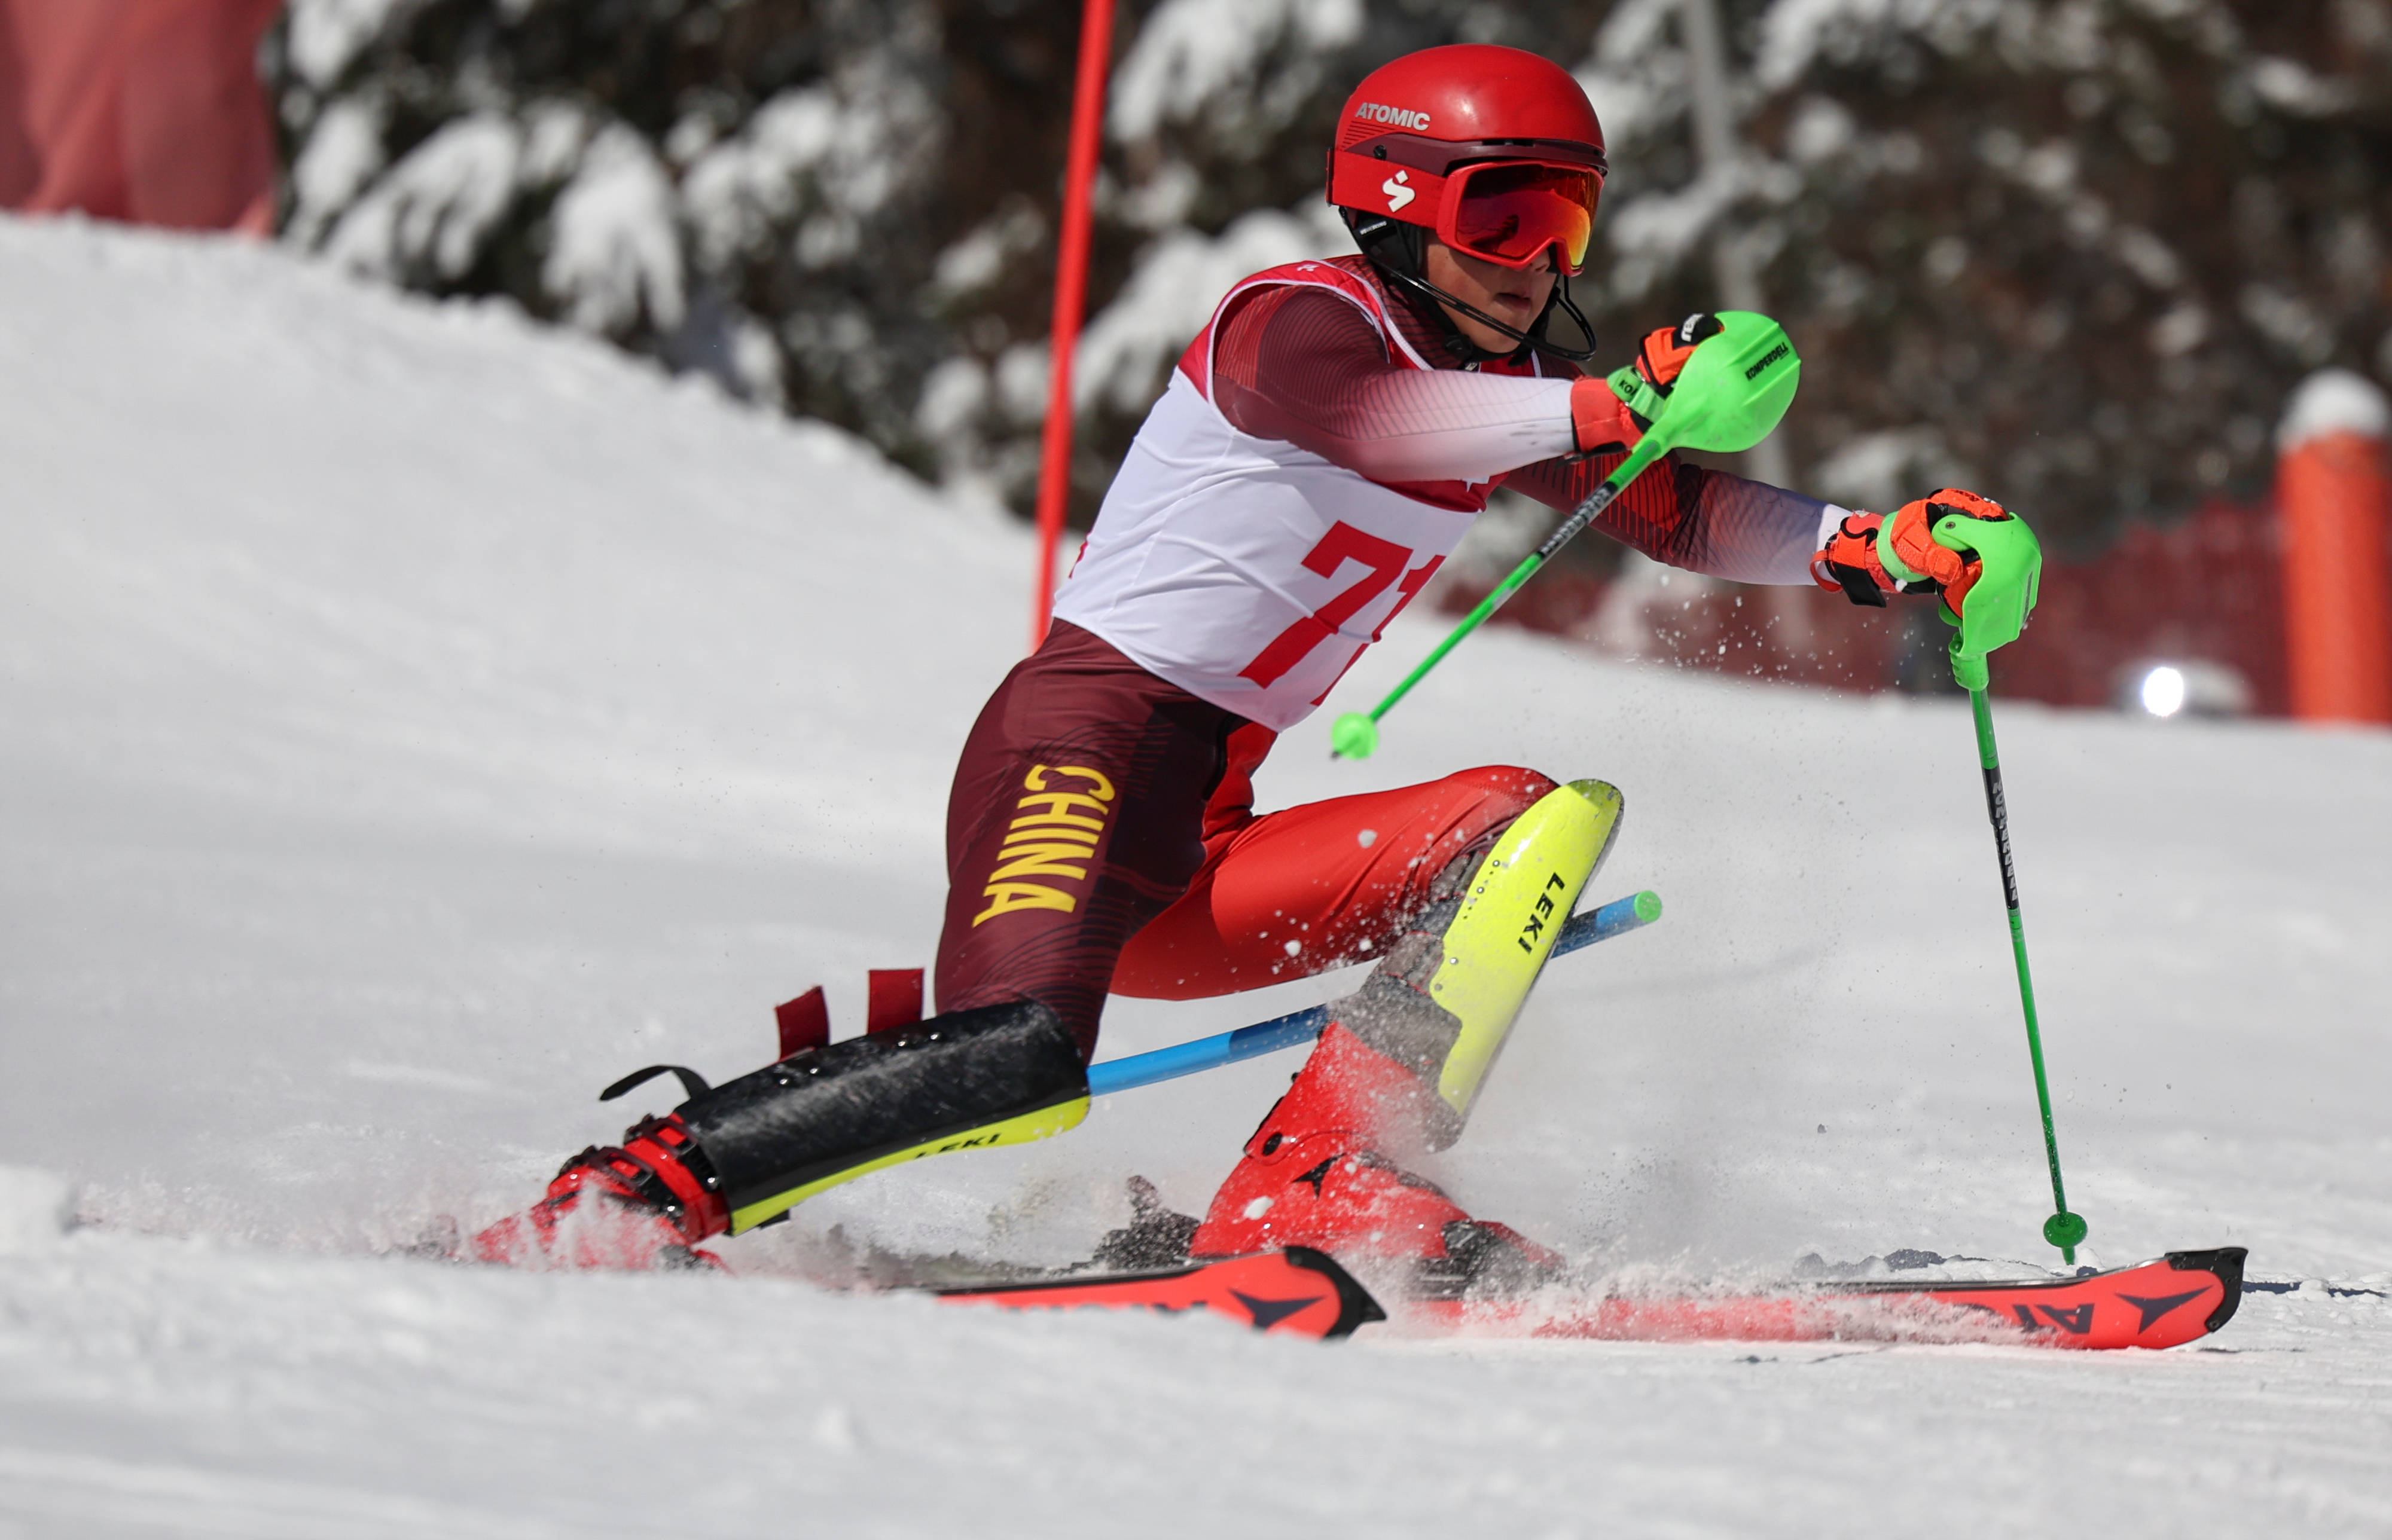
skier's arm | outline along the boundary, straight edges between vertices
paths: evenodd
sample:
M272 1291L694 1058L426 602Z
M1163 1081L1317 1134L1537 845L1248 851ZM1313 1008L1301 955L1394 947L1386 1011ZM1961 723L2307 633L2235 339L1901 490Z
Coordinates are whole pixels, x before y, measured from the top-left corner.
M1596 526L1661 563L1737 581L1790 586L1822 580L1814 568L1847 511L1797 493L1684 462L1668 455L1631 483L1596 521ZM1642 338L1633 366L1610 376L1623 420L1613 443L1592 443L1592 456L1574 462L1557 459L1525 468L1506 478L1507 484L1562 510L1572 510L1622 460L1670 395L1673 383L1702 341L1722 330L1715 315L1697 313Z
M1744 583L1794 585L1814 583L1813 563L1847 511L1804 495L1688 463L1670 454L1646 469L1594 521L1594 527L1667 564ZM1506 475L1504 485L1563 511L1574 509L1628 454L1625 443L1575 461L1554 458Z
M1603 408L1606 428L1625 414L1601 382L1493 376L1458 370L1411 369L1394 361L1377 330L1357 306L1325 289L1292 286L1262 290L1226 316L1216 339L1212 371L1214 402L1234 426L1255 436L1290 442L1377 482L1477 481L1596 442L1578 421Z
M1639 434L1638 425L1604 381L1580 378L1532 379L1406 368L1392 359L1377 330L1357 306L1324 289L1292 286L1263 290L1224 317L1211 368L1214 402L1235 427L1256 436L1287 441L1379 482L1481 481L1502 475L1507 484L1559 508L1572 508L1618 463ZM1811 582L1811 563L1843 511L1812 498L1664 458L1616 500L1597 525L1662 562L1740 581L1791 584ZM1558 458L1603 444L1617 447L1574 463Z

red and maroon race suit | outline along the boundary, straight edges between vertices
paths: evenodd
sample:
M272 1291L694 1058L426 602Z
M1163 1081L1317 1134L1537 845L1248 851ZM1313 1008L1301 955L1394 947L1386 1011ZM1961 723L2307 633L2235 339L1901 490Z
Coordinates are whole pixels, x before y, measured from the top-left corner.
M1534 354L1466 367L1446 355L1440 325L1386 290L1362 257L1280 266L1241 282L1185 354L1133 445L1057 603L1051 635L1005 679L968 735L951 794L947 839L951 886L934 980L942 1012L1031 998L1055 1010L1092 1055L1105 993L1178 1000L1230 992L1373 959L1417 990L1406 959L1441 955L1424 929L1502 833L1555 783L1533 770L1488 766L1421 785L1254 814L1251 777L1278 735L1317 708L1354 660L1430 579L1500 485L1570 510L1624 457L1639 432L1614 398L1618 434L1586 434L1577 371L1555 374ZM1424 1146L1408 1108L1425 1105L1418 1075L1336 1022L1253 1138L1191 1243L1199 1256L1296 1243L1480 1264L1464 1251L1549 1264L1552 1254L1467 1212L1392 1160ZM1843 509L1667 458L1612 502L1596 525L1663 563L1745 582L1801 585Z

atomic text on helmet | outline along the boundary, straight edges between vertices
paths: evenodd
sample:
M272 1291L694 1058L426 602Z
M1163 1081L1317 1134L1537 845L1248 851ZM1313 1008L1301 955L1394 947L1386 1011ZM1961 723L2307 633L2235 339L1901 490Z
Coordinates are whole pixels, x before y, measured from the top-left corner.
M1427 112L1365 102L1358 106L1355 114L1356 119L1375 122L1407 129L1424 130L1429 126L1431 115Z

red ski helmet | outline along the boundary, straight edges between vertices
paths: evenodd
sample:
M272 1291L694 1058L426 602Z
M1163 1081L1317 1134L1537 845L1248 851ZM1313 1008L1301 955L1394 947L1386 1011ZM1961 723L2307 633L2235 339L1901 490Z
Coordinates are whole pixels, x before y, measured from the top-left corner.
M1365 220L1390 219L1433 231L1447 246L1511 268L1525 268L1551 249L1563 274L1581 272L1607 163L1600 123L1582 88L1568 71L1537 54L1490 44L1432 47L1399 58L1367 75L1346 102L1329 162L1328 201Z

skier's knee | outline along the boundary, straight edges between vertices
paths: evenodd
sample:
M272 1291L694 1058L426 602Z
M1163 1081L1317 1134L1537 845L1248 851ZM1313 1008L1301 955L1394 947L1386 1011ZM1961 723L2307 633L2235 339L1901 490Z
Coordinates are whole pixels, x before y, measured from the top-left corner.
M1478 795L1477 815L1492 825L1509 823L1559 786L1559 783L1537 770L1516 766L1493 765L1464 770L1444 778L1443 784L1467 789Z

